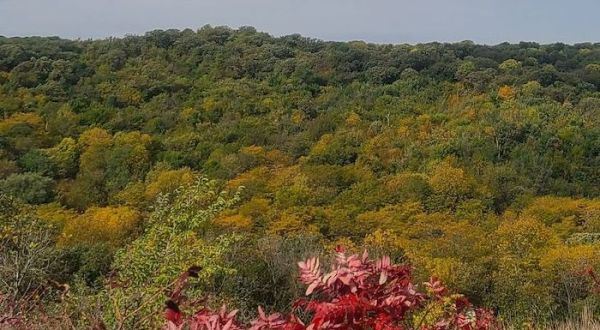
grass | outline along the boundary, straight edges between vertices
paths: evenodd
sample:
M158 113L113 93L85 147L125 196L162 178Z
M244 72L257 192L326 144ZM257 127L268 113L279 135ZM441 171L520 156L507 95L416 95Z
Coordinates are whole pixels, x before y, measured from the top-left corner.
M547 328L549 330L600 330L600 321L598 317L594 317L593 313L588 309L584 309L580 317L576 320L572 320L564 322L558 323Z

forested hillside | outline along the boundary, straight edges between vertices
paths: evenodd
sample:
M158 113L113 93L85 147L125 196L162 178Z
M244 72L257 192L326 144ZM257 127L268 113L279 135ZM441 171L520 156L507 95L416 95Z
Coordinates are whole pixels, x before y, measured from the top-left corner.
M579 316L584 309L600 314L600 297L595 294L594 269L600 270L600 44L503 44L488 47L467 41L453 44L385 45L356 42L326 42L293 35L276 38L251 28L206 27L196 30L153 31L141 36L84 41L50 38L0 38L0 291L13 312L34 316L31 300L40 301L53 323L68 317L77 329L101 321L109 328L152 328L161 323L163 289L191 265L203 267L189 295L207 297L206 305L239 307L242 321L248 319L259 305L268 310L289 311L292 300L306 289L297 284L296 261L343 246L357 253L366 248L375 256L387 255L414 268L415 284L436 276L454 292L463 292L474 304L493 310L503 322L540 324Z

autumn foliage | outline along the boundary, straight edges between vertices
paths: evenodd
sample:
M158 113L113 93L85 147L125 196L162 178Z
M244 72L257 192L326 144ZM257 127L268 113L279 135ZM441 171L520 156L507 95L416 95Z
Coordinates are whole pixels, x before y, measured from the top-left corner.
M181 310L183 306L193 307L197 303L187 301L183 294L183 290L189 278L197 276L198 269L194 267L189 270L178 279L166 305L165 314L167 321L165 329L173 330L177 329L234 330L238 329L261 330L365 329L386 330L419 329L495 329L495 319L489 311L472 307L468 300L462 295L449 294L448 290L439 280L432 278L423 285L424 290L412 283L410 266L392 263L388 256L372 261L366 251L361 255L347 255L343 248L336 248L335 260L329 270L325 270L318 257L314 257L298 263L301 282L307 286L306 297L297 299L289 316L279 313L267 314L259 306L258 317L245 328L236 319L236 310L228 312L224 306L216 312L204 307L186 318Z
M0 323L18 317L23 329L157 329L163 325L164 289L171 289L170 316L175 327L215 328L217 324L240 327L393 328L476 327L481 315L460 297L445 292L437 281L424 285L432 275L476 304L490 308L507 327L542 327L591 315L600 323L600 281L589 272L600 267L600 44L540 44L528 42L490 46L471 43L382 44L358 42L328 42L296 35L274 37L249 27L234 28L205 26L197 30L154 30L143 35L103 40L68 40L57 38L0 38L0 316ZM356 256L333 262L322 251L332 251L335 245L407 262L412 268ZM314 254L322 258L304 261L299 282L296 262ZM224 304L240 309L238 313L209 309ZM190 265L203 266L201 270L176 279ZM183 298L183 292L190 297L207 297L206 302L196 303ZM265 309L254 321L256 305ZM309 295L293 303L309 287ZM199 276L183 288L193 274Z

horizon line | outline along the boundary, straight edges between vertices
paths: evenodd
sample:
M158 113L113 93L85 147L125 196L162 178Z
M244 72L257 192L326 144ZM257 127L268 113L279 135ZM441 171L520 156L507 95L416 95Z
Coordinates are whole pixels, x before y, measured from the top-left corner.
M182 32L187 30L191 30L195 33L204 28L226 28L233 31L239 31L245 28L250 28L254 29L256 33L263 33L273 38L282 38L290 36L297 36L325 43L347 43L360 42L368 44L381 46L390 45L415 45L438 44L450 44L471 43L475 45L492 47L506 44L513 45L517 45L523 43L530 43L542 46L561 44L569 46L575 46L587 44L594 45L600 44L600 41L578 41L574 42L561 40L551 41L528 40L492 42L481 42L470 39L456 40L452 41L448 40L406 41L370 41L367 39L337 38L325 38L305 35L301 33L287 33L277 34L258 29L250 25L242 25L235 27L227 25L218 25L206 24L197 28L185 27L173 27L171 28L159 27L141 32L128 32L102 36L81 37L52 34L45 35L41 34L7 35L0 34L0 38L10 39L27 38L57 38L77 42L82 42L103 41L113 39L124 39L130 37L143 37L150 32L161 31L175 31Z

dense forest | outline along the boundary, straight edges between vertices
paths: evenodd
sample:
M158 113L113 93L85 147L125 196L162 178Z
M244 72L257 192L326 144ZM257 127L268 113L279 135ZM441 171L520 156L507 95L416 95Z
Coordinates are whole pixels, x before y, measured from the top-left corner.
M583 311L600 314L600 298L594 270L600 270L600 44L541 44L527 42L486 46L471 42L385 45L360 42L327 42L294 35L274 37L251 28L205 27L198 30L156 30L141 36L86 41L36 37L0 39L0 294L0 308L35 324L54 325L58 328L155 328L161 324L165 287L194 264L202 268L187 288L189 297L204 297L206 306L238 308L241 321L252 319L258 305L268 311L289 311L293 300L306 289L299 283L296 262L315 255L328 259L336 245L358 254L366 249L375 257L386 255L411 267L415 283L423 283L433 275L477 305L493 311L506 325L543 324L578 317Z

